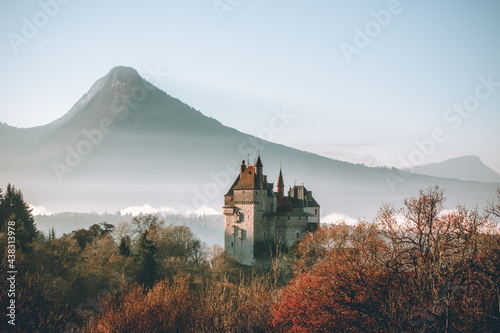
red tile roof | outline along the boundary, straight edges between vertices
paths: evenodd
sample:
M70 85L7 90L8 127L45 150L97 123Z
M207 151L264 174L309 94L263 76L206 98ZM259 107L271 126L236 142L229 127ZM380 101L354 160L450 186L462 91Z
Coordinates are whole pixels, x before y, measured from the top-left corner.
M237 184L237 185L233 188L237 190L244 189L255 189L257 184L256 175L256 167L252 165L251 165L246 167L246 168L243 172Z

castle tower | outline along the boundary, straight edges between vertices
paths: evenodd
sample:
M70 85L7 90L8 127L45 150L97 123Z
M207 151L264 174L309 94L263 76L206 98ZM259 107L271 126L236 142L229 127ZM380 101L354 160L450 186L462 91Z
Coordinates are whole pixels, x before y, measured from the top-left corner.
M263 163L259 155L254 165L246 165L243 159L238 176L224 198L223 214L225 218L224 235L224 243L227 253L241 264L249 266L263 262L269 258L269 247L279 240L285 248L293 244L297 239L302 237L308 232L315 230L319 225L319 206L313 198L311 193L301 187L301 198L290 193L297 193L298 187L290 191L286 197L284 193L284 183L281 168L278 179L277 192L273 191L274 184L268 183L267 177L263 172ZM305 207L304 202L306 194L311 206Z
M264 184L263 169L263 165L259 155L255 165L246 166L243 160L240 170L240 174L229 191L225 196L225 206L223 207L225 218L225 247L228 253L240 263L249 266L254 264L254 255L255 231L262 222L263 216L266 210L267 202L267 185Z

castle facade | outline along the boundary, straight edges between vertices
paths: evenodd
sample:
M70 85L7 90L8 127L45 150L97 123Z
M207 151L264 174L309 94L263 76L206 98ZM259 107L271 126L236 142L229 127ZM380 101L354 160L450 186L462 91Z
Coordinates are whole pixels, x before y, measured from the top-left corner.
M316 230L320 224L320 206L312 196L312 192L307 190L303 185L295 185L289 188L287 195L285 195L285 189L281 168L278 179L275 193L274 188L274 183L269 183L266 175L263 174L263 165L260 156L254 165L247 165L242 161L240 173L229 190L224 197L223 213L225 218L225 248L228 254L241 264L249 266L256 264L261 260L265 261L270 256L270 246L278 242L286 249L292 245L296 240L304 237L306 233Z

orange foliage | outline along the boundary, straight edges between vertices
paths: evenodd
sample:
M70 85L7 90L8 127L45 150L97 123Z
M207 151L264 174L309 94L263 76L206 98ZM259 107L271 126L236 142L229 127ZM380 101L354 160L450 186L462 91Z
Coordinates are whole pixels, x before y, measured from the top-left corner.
M103 300L105 301L101 304L102 313L85 329L89 332L100 332L104 333L119 332L184 332L189 330L193 313L196 308L189 290L189 276L176 276L172 285L165 281L157 283L147 294L144 294L142 287L135 286L125 292L122 300L114 299Z
M345 225L335 225L324 228L316 235L312 236L299 246L298 251L302 258L311 256L312 251L316 256L320 255L320 259L314 264L308 260L299 261L299 270L307 266L311 267L309 271L301 274L288 286L283 289L280 301L275 305L273 323L276 328L284 332L339 331L359 332L384 326L384 315L380 303L386 296L392 286L382 266L378 264L386 249L385 245L377 234L376 226L361 223L355 229Z
M443 213L444 194L437 186L420 192L420 197L405 200L404 209L398 210L385 204L380 211L376 224L358 223L355 227L341 224L324 227L315 234L309 235L299 244L295 253L294 271L296 278L290 285L282 289L280 298L274 307L272 323L277 330L284 332L398 332L451 331L478 332L498 332L500 325L500 276L499 272L500 236L497 226L479 213L477 208L470 210L460 207L450 213Z

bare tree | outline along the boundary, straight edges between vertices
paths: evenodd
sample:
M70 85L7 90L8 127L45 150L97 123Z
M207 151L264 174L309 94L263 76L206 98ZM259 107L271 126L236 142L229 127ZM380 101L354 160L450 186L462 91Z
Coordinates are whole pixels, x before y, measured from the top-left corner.
M489 202L488 205L485 210L487 213L496 217L500 218L500 187L498 187L497 190L497 194L496 203L494 198L492 201L493 202Z
M443 204L445 199L443 191L436 186L420 192L418 197L405 200L403 209L397 211L393 206L386 205L381 208L377 219L392 251L387 265L405 286L407 303L413 311L408 323L418 329L449 332L457 327L478 330L488 329L475 326L490 319L492 307L484 304L489 310L478 310L478 304L489 297L498 298L498 262L495 266L498 248L498 233L487 217L481 215L478 208L468 209L460 206L448 213L444 211ZM474 322L470 322L471 315L482 318ZM486 293L479 298L476 293Z

